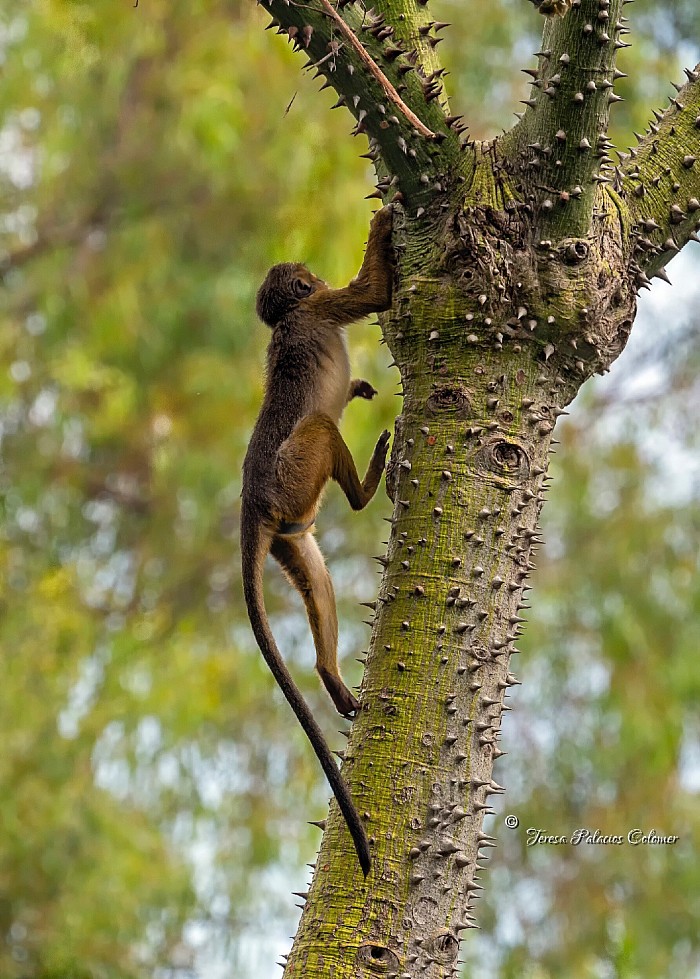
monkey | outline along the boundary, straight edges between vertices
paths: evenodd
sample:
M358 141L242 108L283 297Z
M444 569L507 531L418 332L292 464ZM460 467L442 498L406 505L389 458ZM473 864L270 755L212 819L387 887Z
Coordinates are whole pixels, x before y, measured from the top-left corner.
M377 392L367 380L352 379L344 327L368 314L391 308L393 280L392 207L379 209L372 221L365 255L359 274L345 288L332 289L301 264L284 263L271 268L257 294L256 309L261 320L273 331L267 353L266 386L262 406L250 440L243 467L240 537L245 602L253 632L266 662L315 750L351 833L363 874L368 875L371 860L366 832L322 732L285 665L271 631L264 605L262 584L264 559L269 552L303 598L316 650L316 671L340 715L353 717L361 706L342 680L337 661L338 624L332 582L313 532L325 484L332 478L339 484L353 510L362 510L373 497L384 470L390 434L385 429L378 438L363 480L359 479L353 458L337 426L346 404L356 396L370 401Z
M571 0L530 0L537 8L541 14L549 17L558 15L563 17L571 5Z

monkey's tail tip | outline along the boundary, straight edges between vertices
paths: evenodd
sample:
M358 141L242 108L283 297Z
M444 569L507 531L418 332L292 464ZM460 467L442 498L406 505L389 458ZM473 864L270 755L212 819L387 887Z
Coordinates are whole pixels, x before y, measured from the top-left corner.
M364 877L367 877L371 868L371 858L368 850L358 848L357 852L359 861Z

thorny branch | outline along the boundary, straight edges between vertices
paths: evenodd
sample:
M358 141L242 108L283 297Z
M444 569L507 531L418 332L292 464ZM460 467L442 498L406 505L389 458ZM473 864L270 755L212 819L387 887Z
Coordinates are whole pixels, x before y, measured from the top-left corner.
M320 0L323 6L357 53L370 72L377 80L388 97L400 110L421 135L434 138L435 134L429 129L422 122L400 97L393 85L362 46L356 36L345 23L338 13L327 0ZM317 61L316 66L322 63Z
M610 106L621 100L614 90L614 83L625 75L616 68L617 51L630 46L623 38L628 32L622 9L626 0L573 0L570 11L564 19L552 19L546 24L536 69L524 69L532 79L532 94L525 102L526 110L522 119L501 141L503 152L536 190L537 218L543 237L587 233L595 203L597 186L609 183L612 161L608 154L612 145L607 135Z
M418 178L420 174L434 169L434 162L457 161L460 155L458 120L449 116L441 78L444 72L434 50L439 40L435 33L447 26L431 20L421 4L399 18L395 11L378 12L359 3L340 4L337 9L328 0L303 4L281 0L260 0L272 17L271 27L288 36L297 48L307 53L310 68L325 79L324 87L333 87L339 95L336 107L346 106L356 120L354 135L365 133L370 141L369 157L395 179L394 188L418 200L430 195Z
M616 186L625 202L630 218L630 231L633 241L634 270L639 285L648 285L650 275L667 279L664 267L689 240L698 241L697 229L700 218L700 90L700 64L693 70L686 70L688 81L684 86L676 86L677 92L665 112L657 111L644 136L638 135L639 145L620 155L621 165L617 172Z

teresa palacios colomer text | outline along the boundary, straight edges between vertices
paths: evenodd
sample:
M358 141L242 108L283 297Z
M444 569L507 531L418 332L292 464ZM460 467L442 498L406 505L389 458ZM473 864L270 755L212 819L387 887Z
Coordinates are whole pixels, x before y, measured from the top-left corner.
M578 828L571 836L550 834L540 829L532 827L527 829L527 845L531 846L539 844L564 845L596 844L605 845L662 845L675 844L680 838L676 835L662 835L654 829L644 831L638 828L632 829L625 834L604 834L599 829L593 830L585 828Z

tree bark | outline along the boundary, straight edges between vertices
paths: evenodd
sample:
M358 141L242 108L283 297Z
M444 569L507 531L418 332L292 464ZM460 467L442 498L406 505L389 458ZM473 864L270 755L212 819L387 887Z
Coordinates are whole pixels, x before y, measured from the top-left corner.
M285 972L286 979L382 975L436 979L456 974L460 938L475 923L474 904L481 890L479 861L495 842L481 831L490 796L504 790L492 779L508 688L516 682L510 663L524 618L556 420L589 376L606 371L625 346L635 318L637 293L697 231L700 191L700 76L697 69L631 152L612 162L606 124L615 93L617 51L626 46L623 0L574 0L566 17L548 20L525 114L510 132L491 142L473 143L448 107L435 48L443 25L432 22L425 5L405 0L379 0L370 12L353 3L341 5L341 18L379 71L374 71L322 4L298 5L272 0L264 6L338 92L367 137L378 176L377 198L395 203L396 287L393 309L380 320L401 375L404 400L395 435L386 484L394 506L366 669L343 769L372 841L373 869L364 881L342 818L332 805L308 898Z

